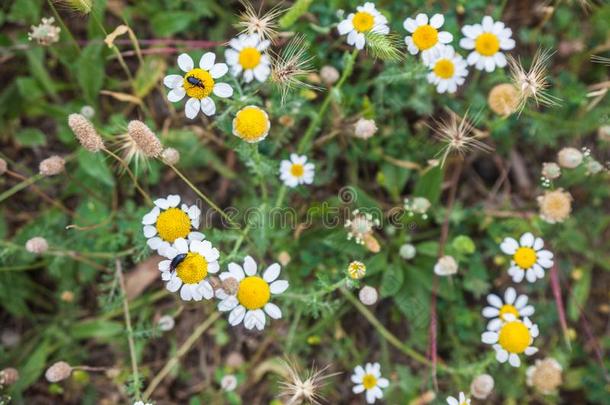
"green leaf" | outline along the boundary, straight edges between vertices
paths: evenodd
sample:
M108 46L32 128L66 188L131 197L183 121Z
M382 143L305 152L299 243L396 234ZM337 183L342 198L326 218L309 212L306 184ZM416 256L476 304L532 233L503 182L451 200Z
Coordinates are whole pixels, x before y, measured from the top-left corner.
M162 78L166 68L166 63L162 58L154 57L146 57L136 73L134 80L134 93L139 98L143 98L153 90L159 80Z
M310 6L313 2L313 0L297 0L279 20L279 24L282 29L286 29L290 27L303 15L307 12Z
M20 377L12 388L15 392L21 392L38 380L38 379L42 374L47 364L47 359L51 353L52 349L50 342L46 340L44 340L35 346L35 350L27 356L24 365L19 369Z
M83 49L80 56L77 61L76 66L75 73L78 83L82 90L85 100L92 105L97 105L97 101L99 93L103 85L105 75L104 68L104 61L102 55L102 44L98 43L92 43Z
M437 166L432 168L422 175L416 185L413 194L415 196L424 197L428 199L433 206L438 201L441 193L441 187L443 179L443 172L440 166Z
M102 320L93 320L89 321L85 321L74 325L70 328L70 334L73 338L78 339L103 338L108 338L121 335L124 331L124 326L122 323Z
M380 293L383 298L395 295L400 289L404 281L404 271L402 267L398 264L394 263L387 268L383 273L380 289Z
M584 269L581 268L573 270L582 274L581 278L577 281L573 283L573 287L568 304L568 316L572 321L576 321L579 319L581 312L584 307L589 295L591 284L591 269Z
M46 137L44 133L40 130L36 128L24 128L15 134L15 139L19 145L27 147L42 146L46 144Z
M168 37L184 30L195 20L196 16L194 13L186 11L161 11L151 18L150 25L157 36Z
M44 64L44 50L41 48L34 48L25 53L30 70L30 72L50 96L56 97L57 93L54 84L54 82L48 72Z
M105 184L112 187L115 183L114 178L104 159L100 153L91 153L82 149L78 153L78 158L79 165L87 174Z

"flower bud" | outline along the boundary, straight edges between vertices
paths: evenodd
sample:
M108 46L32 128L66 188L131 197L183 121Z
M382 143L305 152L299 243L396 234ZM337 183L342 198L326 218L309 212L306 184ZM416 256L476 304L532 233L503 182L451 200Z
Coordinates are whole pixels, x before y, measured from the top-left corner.
M363 304L368 306L373 305L377 302L378 298L378 293L376 289L370 286L364 286L359 292L359 298L360 300Z
M399 254L403 259L408 260L409 260L415 257L416 253L416 249L414 245L406 243L408 244L402 244L399 250Z
M438 259L438 260L434 267L434 271L436 275L443 276L447 276L452 275L457 273L458 269L458 265L455 259L451 256L446 255Z
M494 381L493 377L487 374L481 374L476 377L472 382L470 388L471 393L475 398L483 400L487 398L493 390L494 386Z
M376 133L378 129L374 120L369 120L361 118L356 123L354 129L354 133L355 137L362 139L367 139L371 137Z
M568 147L560 150L558 154L558 161L559 165L565 168L575 168L581 164L583 160L583 156L582 152L575 148Z
M329 86L333 84L338 81L340 76L338 71L335 67L328 65L321 67L320 74L320 76L322 80L325 84Z
M26 250L31 253L39 255L45 253L48 249L48 242L42 237L35 237L28 240L25 245Z
M103 140L89 120L80 114L71 114L68 119L68 124L79 141L84 148L91 152L98 152L99 150L104 148Z
M55 363L45 371L45 377L49 382L54 383L64 380L70 376L72 372L72 367L68 363L61 361Z
M4 385L12 385L18 381L20 376L18 370L14 368L10 367L4 369L0 371L0 387Z
M65 161L62 157L58 156L52 156L40 162L39 167L39 172L44 176L53 176L58 174L64 171Z
M162 159L171 165L174 165L178 163L180 159L180 153L176 149L169 147L165 149L164 149L161 155Z

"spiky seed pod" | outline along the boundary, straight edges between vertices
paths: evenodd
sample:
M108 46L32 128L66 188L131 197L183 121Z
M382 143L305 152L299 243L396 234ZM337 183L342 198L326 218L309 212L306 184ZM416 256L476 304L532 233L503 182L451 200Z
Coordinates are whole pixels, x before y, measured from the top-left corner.
M489 396L492 391L494 387L494 381L493 377L487 374L481 374L474 378L471 384L470 389L472 395L476 398L481 400L485 399Z
M366 140L373 136L377 131L377 127L375 121L362 118L360 118L356 123L354 127L354 136L358 138Z
M572 197L570 193L565 191L561 188L552 191L548 191L537 199L540 211L540 216L545 222L552 223L558 223L562 222L569 217L572 209L571 202L572 204Z
M151 158L155 158L160 156L163 150L163 147L160 141L147 125L142 122L137 120L133 120L128 125L128 135L132 138L140 152L145 156Z
M39 255L45 253L48 249L48 243L45 238L41 237L33 237L26 242L25 247L28 252Z
M359 299L363 304L368 306L373 305L377 302L378 298L378 294L377 290L373 287L369 286L364 286L359 292Z
M65 161L62 157L54 155L40 162L39 167L39 172L44 176L53 176L58 174L64 171Z
M8 165L6 161L4 159L0 158L0 175L3 175L8 169Z
M95 128L89 120L80 114L71 114L68 120L68 124L83 147L91 152L97 152L101 149L104 149L104 143L101 137L97 132Z
M67 379L71 375L72 371L72 367L68 363L63 361L60 361L55 363L48 368L45 373L45 377L49 382L54 383Z
M169 147L164 149L161 155L162 159L166 162L171 165L174 165L178 163L180 159L180 153L176 149Z
M18 381L20 376L18 370L14 368L10 367L4 369L0 371L0 387L4 385L12 385Z
M488 96L488 105L493 112L501 116L507 117L517 111L519 104L519 93L517 89L513 84L507 83L503 83L497 85L492 88Z

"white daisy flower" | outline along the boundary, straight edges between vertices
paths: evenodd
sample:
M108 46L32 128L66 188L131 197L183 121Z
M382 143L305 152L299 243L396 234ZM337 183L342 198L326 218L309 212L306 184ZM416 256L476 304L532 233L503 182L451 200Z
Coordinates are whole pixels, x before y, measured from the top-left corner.
M419 13L415 19L410 18L404 19L403 26L411 35L405 37L405 42L410 53L414 55L421 52L422 59L425 64L429 63L431 58L437 56L445 44L450 43L453 39L453 35L446 31L438 31L444 23L444 16L440 14L435 14L429 19L425 13Z
M303 155L301 156L294 153L290 155L290 160L282 160L280 167L280 178L287 187L295 187L300 184L310 184L313 182L315 165L311 163L307 163L307 157Z
M180 237L174 242L173 246L163 249L162 255L168 259L160 262L158 267L161 272L162 280L167 281L166 288L171 292L177 292L180 288L180 295L183 300L187 301L191 300L200 301L203 297L207 300L211 299L214 295L214 291L207 278L208 274L213 274L219 272L219 252L208 240L196 240L188 241Z
M501 326L506 320L506 315L509 314L518 319L519 318L528 317L534 314L535 310L532 305L527 305L528 301L528 297L524 294L517 296L516 290L510 286L505 292L503 301L498 295L492 294L487 295L487 300L490 305L484 308L482 312L483 316L491 319L487 326L487 330L495 331L499 330Z
M467 64L461 55L456 54L452 46L447 45L441 48L436 55L430 57L429 64L430 71L427 76L428 82L435 85L437 92L441 94L446 92L451 93L455 93L458 86L462 85L465 81L465 77L468 75Z
M280 307L270 302L271 295L277 295L283 293L289 286L288 281L282 280L277 280L281 270L280 264L276 263L272 264L263 272L262 277L257 275L257 264L251 256L245 256L243 267L235 263L229 263L228 270L218 275L225 285L227 279L236 280L237 284L233 294L222 289L217 290L216 297L220 299L218 309L223 312L230 312L228 320L230 324L234 326L239 324L243 321L246 329L254 329L263 330L266 322L266 314L273 319L279 319L283 316Z
M545 273L544 269L553 267L553 253L548 250L543 250L544 244L543 240L529 232L522 235L519 241L509 237L505 238L500 246L501 250L508 255L512 255L511 266L508 271L514 282L518 283L522 281L524 277L530 282L534 282L538 279L542 279Z
M363 393L366 389L366 402L369 404L375 403L376 399L383 399L383 390L389 386L389 382L386 378L382 378L380 370L380 363L366 363L364 368L359 365L354 368L354 373L351 377L352 382L354 383L353 392L356 394Z
M370 32L383 35L387 35L389 32L388 22L385 16L376 10L374 3L368 2L361 6L357 7L357 12L349 14L346 19L339 23L338 28L339 35L347 35L347 43L356 47L357 49L362 50L366 43L365 35Z
M210 116L215 114L216 108L215 104L211 97L212 93L216 96L222 98L232 97L233 89L228 83L216 83L216 80L223 76L227 73L229 67L224 63L215 63L215 54L211 52L206 52L201 58L199 62L199 67L195 69L193 59L188 55L184 53L179 55L177 61L179 68L186 74L182 75L172 74L166 76L163 81L165 86L171 89L168 94L168 100L171 102L177 102L183 99L185 95L189 97L185 105L185 114L187 118L194 119L200 110L206 115Z
M498 331L487 331L482 334L482 343L491 344L496 352L496 359L501 363L508 361L511 366L516 367L520 367L520 361L519 354L524 353L528 356L535 354L539 350L532 346L533 341L539 334L538 326L534 324L527 317L522 320L518 320L513 314L505 314L506 323L502 325Z
M201 233L192 230L199 228L200 214L200 209L195 205L189 206L184 203L180 205L181 198L177 195L168 195L167 198L160 198L154 201L155 207L147 214L142 218L143 230L144 236L148 239L147 244L150 248L160 253L162 249L169 247L177 238L184 238L190 240L203 240L205 236Z
M258 35L254 34L251 35L243 34L233 39L229 42L230 48L225 51L225 58L231 69L232 75L236 77L243 73L244 82L248 83L255 79L260 82L266 81L271 72L271 62L268 55L265 52L270 45L270 41L261 39Z
M465 49L472 50L467 59L468 65L475 65L476 69L481 70L485 69L488 72L495 70L496 66L501 68L507 65L507 61L505 56L501 51L512 50L515 46L515 42L511 37L513 31L500 21L494 22L490 16L485 16L482 21L482 24L466 25L462 28L462 33L466 36L460 40L460 46Z
M470 405L472 401L468 398L466 398L465 394L462 392L460 392L458 398L457 398L450 396L446 399L448 405Z

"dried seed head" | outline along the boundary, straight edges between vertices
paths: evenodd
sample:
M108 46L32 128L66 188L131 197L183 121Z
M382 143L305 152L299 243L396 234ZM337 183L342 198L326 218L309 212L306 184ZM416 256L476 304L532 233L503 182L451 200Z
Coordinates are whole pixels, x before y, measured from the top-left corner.
M91 152L98 152L99 150L104 148L103 140L89 120L80 114L71 114L68 120L68 124L83 147Z
M33 237L26 242L25 247L28 252L39 255L45 253L48 249L48 243L45 238L41 237Z
M354 129L354 136L361 139L367 139L371 137L376 133L378 129L374 120L369 120L361 118L356 122Z
M166 162L171 165L174 165L178 163L180 159L180 153L176 149L169 147L164 149L161 155L162 159Z
M31 26L31 30L28 34L28 38L30 41L34 40L40 45L44 46L48 46L59 41L60 37L60 33L61 29L54 25L54 18L52 17L50 18L42 18L41 23L36 26Z
M567 147L560 150L558 154L558 162L561 167L568 168L576 168L581 164L583 160L583 156L582 152L575 148Z
M538 197L537 200L540 211L540 216L546 223L558 223L562 222L569 217L572 209L571 202L572 204L572 197L570 193L564 191L560 188L552 191L548 191L543 195Z
M494 381L493 377L487 374L481 374L476 377L472 382L470 388L471 393L475 398L480 399L486 399L492 391L494 387Z
M550 85L547 80L547 69L550 58L553 53L548 50L539 50L534 55L530 68L527 72L519 60L509 55L508 60L512 82L518 92L518 105L517 110L521 111L526 105L530 98L534 100L537 105L553 106L558 104L560 100L557 98L548 94L548 89Z
M0 371L0 388L4 385L11 385L17 382L18 381L20 376L18 370L14 368L10 367L4 369Z
M440 276L447 276L452 275L457 273L458 269L458 265L456 261L452 256L447 255L438 259L438 260L434 267L434 273Z
M3 175L8 169L8 165L6 161L4 159L0 158L0 175Z
M271 81L280 92L282 105L284 103L288 93L299 88L315 89L316 87L304 82L304 79L313 71L311 65L312 58L307 55L307 44L303 35L297 35L285 46L281 55L276 54L272 56L272 64Z
M507 83L503 83L497 85L492 88L488 96L488 105L493 112L501 116L507 117L517 111L519 104L519 93L517 89L513 84Z
M160 141L147 125L142 122L137 120L133 120L128 125L128 134L133 140L140 153L149 158L156 158L160 156L163 150L163 147Z
M364 286L359 292L359 298L361 302L365 305L373 305L377 302L378 298L378 294L377 290L373 287L369 286Z
M528 385L534 387L543 394L551 394L555 392L558 387L562 384L562 367L554 358L547 358L543 360L536 360L535 365L528 368L526 372L526 381Z
M65 161L62 157L58 156L52 156L42 161L39 165L39 171L41 175L48 176L53 176L58 174L64 171Z
M545 162L547 163L543 163L542 170L542 175L546 178L550 180L558 179L561 175L561 169L559 165L557 163L553 162Z
M287 405L295 405L305 403L316 405L320 405L325 399L321 396L320 391L326 384L328 379L340 373L328 373L329 365L319 369L313 366L302 374L300 369L297 364L293 362L285 361L284 366L286 370L286 377L280 382L281 390L279 397L285 399Z
M259 9L258 13L254 8L250 1L246 0L240 0L241 5L245 8L239 16L239 22L235 25L243 30L240 33L256 34L262 40L273 40L277 35L277 31L278 25L276 20L283 11L277 6L271 9L263 15Z
M436 121L435 134L437 138L447 144L438 154L442 154L441 163L441 167L445 162L451 152L456 152L463 156L469 151L476 149L487 152L492 151L491 147L479 140L479 136L473 124L468 120L467 113L462 118L451 110L448 110L448 118L443 119Z
M320 74L321 80L328 86L329 86L335 83L339 80L340 76L339 72L338 71L335 67L328 65L321 67Z
M239 282L234 278L233 277L229 277L222 281L222 288L225 292L226 293L230 295L235 295L237 292L239 286Z
M64 380L70 376L72 371L72 367L67 363L63 361L60 361L55 363L45 371L45 377L49 382L54 383Z

